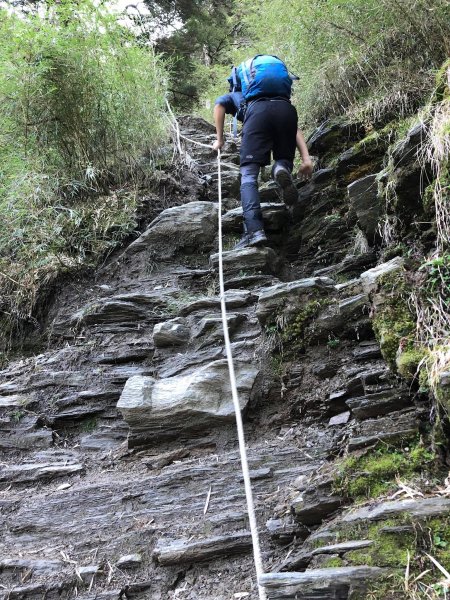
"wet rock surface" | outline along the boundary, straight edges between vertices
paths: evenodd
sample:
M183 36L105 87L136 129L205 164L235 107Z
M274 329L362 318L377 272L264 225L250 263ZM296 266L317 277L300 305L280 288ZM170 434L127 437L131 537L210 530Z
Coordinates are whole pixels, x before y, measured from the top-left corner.
M72 283L56 297L45 326L48 340L41 352L12 362L0 372L0 547L1 599L154 599L225 600L243 593L251 600L257 598L248 520L225 356L217 279L217 161L208 148L184 144L192 191L184 205L166 208L119 256L112 257L93 277ZM359 190L349 145L363 137L363 126L329 121L309 138L310 149L320 155L319 168L308 183L298 181L299 203L291 210L279 202L277 186L265 183L263 212L269 239L269 246L224 253L228 322L247 441L250 471L266 575L261 580L269 598L363 600L371 582L385 576L385 569L350 562L349 556L369 551L375 543L363 526L397 518L406 512L418 519L449 515L448 498L397 499L348 508L349 499L337 490L335 460L350 452L357 456L378 445L417 438L428 418L427 409L387 368L370 323L375 308L383 303L382 277L403 270L403 259L398 257L379 266L375 249L353 250L351 226L357 224L369 240L378 217L372 172ZM233 141L224 148L224 229L236 235L241 226L238 192L237 149ZM214 129L201 119L186 117L180 120L186 137L205 143L214 141ZM359 539L345 539L344 522L361 528ZM327 163L331 152L339 153L341 176ZM354 180L350 210L344 176ZM406 156L415 143L413 134L401 154ZM343 566L329 568L329 559Z

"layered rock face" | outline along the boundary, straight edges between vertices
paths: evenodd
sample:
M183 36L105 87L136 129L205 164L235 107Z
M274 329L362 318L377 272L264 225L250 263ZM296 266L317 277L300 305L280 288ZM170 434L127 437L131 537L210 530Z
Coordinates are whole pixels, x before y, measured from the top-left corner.
M197 166L199 198L164 211L122 253L97 272L95 278L71 283L56 300L46 325L47 345L40 354L11 362L1 373L0 394L0 526L1 599L76 598L83 600L163 599L220 600L258 598L223 338L217 282L217 207L215 159L207 149L187 144L188 164ZM382 158L347 148L364 135L362 126L324 126L309 141L323 163L310 182L299 184L299 203L289 212L272 183L262 186L263 212L270 245L264 248L232 250L239 228L237 148L230 143L223 155L225 213L222 217L227 248L224 259L228 327L231 338L266 574L261 581L269 598L367 600L402 570L405 553L382 552L386 538L405 545L414 526L431 527L449 516L448 499L419 496L407 499L401 494L366 505L363 488L373 484L352 466L391 444L404 459L426 427L429 406L392 372L385 359L383 339L374 337L372 318L388 301L383 282L388 275L403 276L403 259L384 260L376 254L377 232L383 209L374 184ZM211 143L215 137L210 125L201 120L184 119L183 130L188 138ZM341 144L341 158L330 167L327 156ZM342 464L342 457L349 453L354 463ZM355 236L366 241L355 251ZM352 496L351 478L360 486ZM357 509L349 507L359 493Z

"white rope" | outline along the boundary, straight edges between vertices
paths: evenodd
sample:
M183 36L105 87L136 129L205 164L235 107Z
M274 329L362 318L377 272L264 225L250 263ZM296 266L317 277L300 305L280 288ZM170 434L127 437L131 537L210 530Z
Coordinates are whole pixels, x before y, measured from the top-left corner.
M218 227L219 249L219 282L224 339L228 364L232 395L235 413L239 444L240 457L243 476L252 541L255 567L257 576L259 597L260 600L266 600L267 597L264 588L259 585L259 580L263 572L263 567L252 491L248 463L240 404L239 401L231 347L228 328L224 286L223 263L222 222L222 202L221 179L221 154L219 149L217 158L218 166Z
M267 600L265 589L259 585L259 580L263 573L263 568L256 517L250 478L241 410L239 400L227 320L223 267L222 210L222 194L221 153L218 149L217 159L218 169L218 228L219 250L219 283L224 339L233 401L238 435L240 457L243 476L252 542L255 567L258 584L259 600ZM177 134L177 145L181 152L181 146L180 139L182 138L189 142L212 150L212 146L188 138L180 133L179 125L168 103L167 104L173 120L172 126Z

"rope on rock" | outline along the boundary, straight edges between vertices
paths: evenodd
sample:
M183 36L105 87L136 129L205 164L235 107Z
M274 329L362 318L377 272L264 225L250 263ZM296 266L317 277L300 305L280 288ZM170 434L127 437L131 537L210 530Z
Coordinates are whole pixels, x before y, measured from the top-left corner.
M263 568L258 531L249 471L243 424L239 399L233 359L227 321L227 314L225 296L223 264L222 207L221 153L219 149L217 154L218 176L218 220L219 258L219 283L222 320L225 346L229 372L232 396L234 407L238 436L241 466L243 475L245 491L253 549L254 560L258 583L259 600L267 600L265 589L259 585L259 580L263 573ZM169 110L173 118L173 127L177 136L177 145L181 150L180 138L206 148L211 148L211 146L185 137L180 133L179 126L169 106Z

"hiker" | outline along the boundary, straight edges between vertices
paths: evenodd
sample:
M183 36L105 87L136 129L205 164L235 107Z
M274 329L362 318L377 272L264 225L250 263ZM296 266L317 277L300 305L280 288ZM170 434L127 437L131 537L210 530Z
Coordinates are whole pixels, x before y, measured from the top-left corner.
M224 130L225 114L231 114L243 123L240 156L241 187L240 192L244 223L244 234L236 249L264 244L267 240L264 229L257 182L260 168L271 163L271 151L275 162L272 169L272 176L282 189L283 199L288 206L294 204L299 196L292 179L293 164L296 147L300 152L302 163L299 169L299 176L309 177L314 169L302 132L297 125L297 111L290 101L292 81L297 78L289 73L285 64L277 56L259 55L234 67L228 80L230 84L230 92L215 99L214 116L217 138L212 147L216 152L224 146Z

